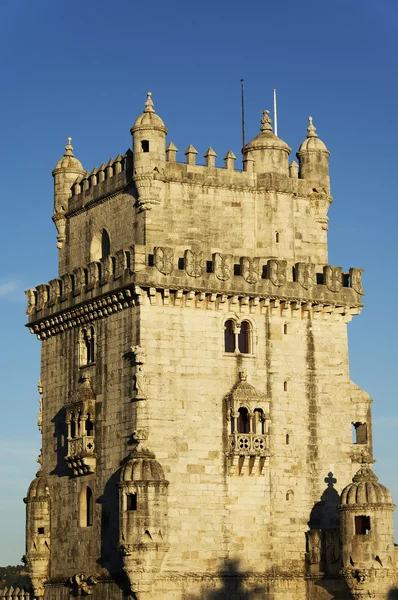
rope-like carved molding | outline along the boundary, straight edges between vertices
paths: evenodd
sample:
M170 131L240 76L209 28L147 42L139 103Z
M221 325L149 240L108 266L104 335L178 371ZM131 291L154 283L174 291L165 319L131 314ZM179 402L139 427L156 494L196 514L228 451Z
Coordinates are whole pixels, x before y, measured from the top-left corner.
M43 340L52 336L86 323L94 321L135 305L136 303L136 297L132 288L128 288L106 295L100 298L86 303L70 310L63 312L29 325L30 332L36 334L38 338Z

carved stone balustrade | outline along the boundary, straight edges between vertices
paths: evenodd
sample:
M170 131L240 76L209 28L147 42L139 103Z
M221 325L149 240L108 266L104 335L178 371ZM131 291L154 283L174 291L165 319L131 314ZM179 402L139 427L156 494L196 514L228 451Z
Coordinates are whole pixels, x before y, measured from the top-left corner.
M73 475L81 475L95 472L95 468L96 460L95 453L94 436L84 435L80 437L68 440L68 454L65 458L69 468L73 470Z
M230 453L242 456L254 456L265 457L269 456L269 451L268 436L264 434L250 433L234 433L229 436L229 443Z

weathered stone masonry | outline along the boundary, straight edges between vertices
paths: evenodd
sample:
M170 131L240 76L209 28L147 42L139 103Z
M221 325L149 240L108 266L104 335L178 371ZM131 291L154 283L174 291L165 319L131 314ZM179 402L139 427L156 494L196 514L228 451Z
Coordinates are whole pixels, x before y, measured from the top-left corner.
M310 117L307 137L297 153L298 161L288 164L289 146L274 135L268 113L264 110L260 134L243 148L244 172L234 170L235 155L230 151L224 156L224 168L215 167L215 150L207 149L204 166L196 165L197 150L190 144L183 164L176 161L177 148L166 140L167 130L148 96L144 111L132 126L133 148L88 173L74 156L70 138L64 155L54 170L54 221L58 230L59 277L28 291L28 327L42 342L40 423L43 439L40 469L27 494L27 560L36 599L55 600L91 594L98 600L132 597L137 599L264 598L271 600L385 598L397 579L392 529L392 498L372 473L371 398L349 379L347 323L362 310L362 269L328 265L327 248L328 208L331 203L327 148L318 137Z

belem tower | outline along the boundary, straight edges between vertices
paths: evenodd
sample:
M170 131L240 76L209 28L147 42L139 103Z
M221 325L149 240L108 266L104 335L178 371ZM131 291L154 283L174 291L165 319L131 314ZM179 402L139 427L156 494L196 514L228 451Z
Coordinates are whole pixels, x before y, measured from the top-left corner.
M70 139L54 170L54 222L58 231L59 277L28 291L28 329L42 341L39 426L42 434L41 466L25 497L27 516L26 561L36 600L62 600L90 594L96 600L220 600L225 599L310 600L391 599L398 582L397 559L393 535L393 499L373 472L371 398L349 378L347 324L362 310L362 269L328 265L329 152L309 118L308 132L293 161L289 163L290 146L274 134L268 111L263 112L259 134L243 148L243 171L235 169L235 154L226 152L223 168L215 166L216 154L210 146L203 165L196 165L197 150L190 144L179 163L175 144L166 142L167 129L148 94L144 109L131 128L132 149L87 172L74 154Z

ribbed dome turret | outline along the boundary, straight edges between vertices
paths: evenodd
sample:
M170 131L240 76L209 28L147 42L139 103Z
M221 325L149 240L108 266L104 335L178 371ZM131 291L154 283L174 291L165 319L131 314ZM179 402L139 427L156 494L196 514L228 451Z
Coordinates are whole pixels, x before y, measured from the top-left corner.
M71 144L72 138L68 137L68 142L65 148L65 152L62 158L58 161L54 170L55 171L58 169L70 169L74 171L78 171L84 173L83 167L80 161L74 156L73 152L73 148Z
M27 495L24 501L27 502L31 501L33 499L39 499L46 500L50 498L47 478L41 473L43 472L39 471L34 479L31 483L28 489Z
M352 505L379 504L388 504L393 505L393 501L392 496L388 488L379 483L377 477L369 466L363 466L358 471L353 478L353 482L344 488L341 495L341 506L347 505L354 506Z
M164 471L152 452L141 447L134 451L131 457L121 469L120 479L120 483L129 483L149 481L164 481Z
M253 160L253 169L255 173L279 173L287 176L288 172L288 159L291 149L288 144L276 136L273 132L268 110L264 110L261 122L261 130L259 134L243 147L243 153L246 160L249 158Z
M152 92L148 92L144 111L136 120L131 130L132 135L137 131L145 129L146 130L158 130L167 135L167 129L164 124L163 120L155 113L154 106L151 96L152 96Z
M325 152L329 155L330 153L322 140L320 140L316 132L316 128L313 124L313 120L311 116L307 119L309 120L309 125L307 129L307 136L301 145L299 149L298 154L302 152Z

